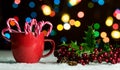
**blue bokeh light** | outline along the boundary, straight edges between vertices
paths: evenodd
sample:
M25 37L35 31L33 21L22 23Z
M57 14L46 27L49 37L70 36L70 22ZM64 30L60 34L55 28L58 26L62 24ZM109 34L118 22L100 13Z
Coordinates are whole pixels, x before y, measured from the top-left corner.
M102 4L103 6L105 2L104 1L104 0L99 0L98 3L98 4L102 6Z
M50 36L55 36L56 35L56 31L54 30L52 30L50 34Z
M18 8L18 4L13 3L12 6L14 8Z
M34 8L35 6L35 4L32 0L30 3L29 1L29 6L30 8Z
M61 36L60 42L67 42L67 39L64 35L62 38Z
M97 2L100 0L92 0L92 2L96 3Z
M32 18L36 18L37 17L37 13L35 12L31 12L31 16Z
M60 4L60 0L54 0L54 3L55 5L59 5Z
M54 10L55 12L59 12L59 7L55 7Z
M68 7L72 7L72 6L68 1L67 5Z
M9 33L5 33L5 37L9 39L10 39L10 34Z
M31 22L31 18L29 17L28 17L24 20L29 23Z

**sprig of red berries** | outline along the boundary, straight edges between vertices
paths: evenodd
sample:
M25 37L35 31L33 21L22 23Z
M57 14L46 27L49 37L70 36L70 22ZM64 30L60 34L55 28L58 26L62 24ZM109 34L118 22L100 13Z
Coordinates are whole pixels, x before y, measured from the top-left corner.
M91 62L96 62L100 63L104 62L113 64L120 63L120 47L114 47L111 45L106 46L102 48L94 48L93 52L91 53L83 50L85 49L81 46L79 46L78 47L77 42L72 42L69 44L65 44L65 41L63 44L59 46L60 48L56 50L55 49L54 56L57 57L57 62L60 63L66 63L70 65L77 65L78 63L84 65L89 64ZM105 48L110 48L110 49L106 51L106 50L103 49Z

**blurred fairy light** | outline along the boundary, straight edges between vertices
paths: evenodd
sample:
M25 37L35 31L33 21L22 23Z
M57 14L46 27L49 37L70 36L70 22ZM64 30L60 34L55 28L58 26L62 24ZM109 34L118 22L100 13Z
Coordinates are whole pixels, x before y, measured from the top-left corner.
M117 14L120 14L120 9L116 9L113 14L113 15L115 18Z
M67 22L71 19L70 18L69 14L65 14L67 13L63 14L61 18L62 22Z
M60 42L66 42L67 40L67 39L64 35L62 38L61 36Z
M59 11L59 6L55 6L54 9L54 11L58 13Z
M100 24L98 23L96 23L93 25L94 29L98 30L100 28Z
M62 24L58 24L57 26L57 30L60 31L64 30L63 29L63 25Z
M105 4L105 1L103 0L98 0L98 4L102 6L103 5Z
M92 2L96 3L97 2L100 0L92 0Z
M109 16L109 18L108 16L105 22L106 26L112 26L113 22L113 17Z
M13 21L11 21L9 22L11 26L15 26L15 22Z
M35 2L31 1L29 3L29 7L32 8L36 7L35 6Z
M69 0L68 2L68 6L71 7L76 5L82 1L83 0Z
M77 15L79 19L80 18L83 18L84 16L84 12L83 11L79 11Z
M10 34L9 33L5 33L5 37L9 39L10 39Z
M120 20L120 9L116 9L113 14L113 15L116 19Z
M32 18L36 18L37 17L37 13L34 11L32 12L30 13L32 14L30 14Z
M50 36L55 36L57 34L56 30L52 30L50 34Z
M112 26L113 29L115 30L119 29L119 25L116 23L115 22Z
M97 3L102 6L103 4L104 6L105 2L104 0L92 0L92 2Z
M119 39L120 37L120 32L117 30L113 30L111 33L112 38L117 39Z
M50 6L46 5L42 5L41 7L43 14L47 16L51 14L51 10Z
M47 35L47 31L45 30L42 31L44 35L45 37Z
M99 37L100 34L99 31L94 31L94 35L95 37Z
M110 41L109 37L105 37L104 39L103 37L103 42L106 43L108 43Z
M105 32L101 32L100 36L102 37L100 38L104 38L107 37L107 33Z
M64 23L63 27L64 27L65 30L70 30L71 27L69 23Z
M79 20L76 20L74 24L75 27L80 27L81 23Z
M54 0L54 3L55 5L59 5L60 4L60 0Z
M56 13L54 12L56 11L51 11L50 17L54 17Z
M18 8L18 4L13 3L12 6L14 8Z
M116 19L120 20L120 13L116 15Z
M29 23L31 22L31 18L29 17L28 17L24 20Z
M15 5L16 4L20 4L21 0L14 0Z
M88 4L88 8L93 8L94 7L94 3L90 2Z
M19 17L17 16L12 17L17 21L19 21Z
M72 27L75 23L75 20L74 19L70 19L69 22L69 23Z

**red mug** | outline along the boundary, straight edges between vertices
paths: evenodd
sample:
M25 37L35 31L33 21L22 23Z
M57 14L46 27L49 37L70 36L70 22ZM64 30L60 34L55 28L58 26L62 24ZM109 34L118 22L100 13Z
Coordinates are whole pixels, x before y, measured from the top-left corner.
M5 27L2 31L2 34L3 38L10 42L11 42L11 49L14 57L16 61L16 62L27 63L34 63L39 62L39 61L42 57L46 57L52 53L53 53L53 52L55 48L55 42L53 40L49 39L45 39L44 33L42 32L37 36L34 35L33 32L29 32L28 34L25 34L25 32L14 32L14 31L10 33L11 37L10 40L5 37L4 33L9 30L6 28ZM52 46L52 48L48 53L43 55L44 49L44 43L46 42L50 42Z

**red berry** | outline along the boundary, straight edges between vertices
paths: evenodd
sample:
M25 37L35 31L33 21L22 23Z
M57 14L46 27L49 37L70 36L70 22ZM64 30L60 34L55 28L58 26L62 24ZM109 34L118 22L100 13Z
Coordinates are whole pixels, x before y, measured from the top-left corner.
M99 52L102 52L103 51L101 47L99 50Z
M105 56L103 57L105 57L109 56L108 55L107 51L106 53L105 51L103 55Z
M120 58L117 58L117 62L120 63Z
M109 54L112 55L113 53L114 52L110 51Z
M108 63L110 61L107 59L105 59L105 62Z
M82 50L83 48L84 47L80 46L79 49Z
M114 59L112 59L111 63L114 64L116 64L116 60Z
M82 65L85 65L87 63L83 62L82 61Z
M99 59L98 62L101 63L102 63L102 60Z

